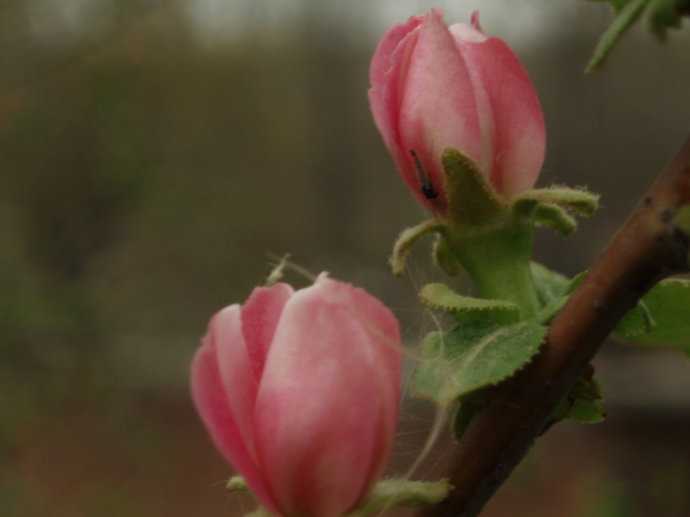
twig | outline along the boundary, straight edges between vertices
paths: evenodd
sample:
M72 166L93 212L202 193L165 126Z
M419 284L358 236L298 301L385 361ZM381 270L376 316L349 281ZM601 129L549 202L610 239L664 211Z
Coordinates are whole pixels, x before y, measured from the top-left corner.
M681 206L690 204L690 138L676 157L664 170L604 252L592 266L587 277L552 323L542 351L532 364L499 389L496 397L486 409L474 419L464 434L455 452L449 477L454 488L449 498L442 503L418 514L429 517L471 517L476 516L521 460L544 428L547 418L585 370L603 342L619 321L653 285L666 276L688 270L689 237L673 224L674 216Z

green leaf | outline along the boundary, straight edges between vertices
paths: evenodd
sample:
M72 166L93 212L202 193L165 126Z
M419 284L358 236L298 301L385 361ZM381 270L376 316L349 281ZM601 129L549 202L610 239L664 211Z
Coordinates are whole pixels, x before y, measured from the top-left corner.
M445 173L445 188L448 201L448 218L459 225L479 226L486 225L502 216L506 211L506 204L495 192L476 165L472 160L456 149L448 148L443 152L442 161Z
M386 479L378 482L359 507L345 516L348 517L366 517L372 515L379 515L386 510L399 506L414 507L437 504L446 498L452 487L446 479L432 482L413 481L400 479Z
M630 0L590 0L596 2L603 3L603 2L611 4L614 9L617 13L619 11L624 7L632 1Z
M676 278L665 280L659 283L643 297L641 303L626 315L621 321L615 330L615 336L632 344L649 345L664 345L678 348L690 354L690 280Z
M683 12L687 14L690 7L690 1L686 0L650 0L648 8L648 20L650 28L661 40L665 40L668 28L681 28Z
M623 34L634 24L641 14L649 1L650 0L629 0L620 10L614 20L601 37L586 68L586 73L590 73L599 67L604 61Z
M674 218L673 223L677 228L690 237L690 205L684 205L679 209Z
M628 312L619 322L615 330L616 335L624 339L630 339L647 334L657 325L644 300L640 300L634 309Z
M600 385L594 378L585 376L580 378L567 396L562 400L554 411L550 425L558 421L566 419L581 423L592 424L602 422L606 417L606 412L603 405L603 397Z
M477 318L465 321L449 332L432 332L426 337L422 346L422 358L413 378L413 389L417 395L433 400L445 406L461 397L478 390L504 381L526 365L537 353L546 334L546 328L532 319L505 326L495 325L493 317Z
M535 286L539 300L544 305L564 296L568 292L571 282L566 276L554 271L539 263L535 262L531 262L530 266Z
M452 419L452 427L455 438L459 441L476 415L484 409L490 401L491 388L486 388L469 394L463 397L455 410Z
M542 306L537 319L542 323L548 323L566 303L570 295L579 284L585 276L587 272L583 272L570 279L559 273L555 272L536 262L531 262L531 269L534 282L538 297Z
M445 227L442 223L435 219L431 219L423 222L413 227L404 229L396 241L389 262L394 275L399 276L404 272L407 258L413 245L422 237L429 234L442 232Z
M447 285L440 283L432 283L424 286L420 291L419 295L422 302L428 307L432 309L451 312L457 315L469 315L478 313L482 318L488 318L494 315L514 321L518 320L520 316L520 309L516 304L507 301L468 297L459 294L450 289Z

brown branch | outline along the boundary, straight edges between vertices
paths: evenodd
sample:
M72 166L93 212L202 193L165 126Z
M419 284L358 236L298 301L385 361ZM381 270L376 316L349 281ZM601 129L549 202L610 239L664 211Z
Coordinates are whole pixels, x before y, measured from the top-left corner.
M419 514L437 517L471 517L476 516L521 460L544 428L547 419L559 401L566 395L577 379L585 370L603 342L619 321L655 283L666 276L688 270L688 236L673 225L674 215L680 207L690 203L690 138L676 157L665 169L603 253L590 269L590 273L552 323L542 351L532 364L500 388L495 398L486 409L473 420L457 447L449 476L454 489L446 501Z

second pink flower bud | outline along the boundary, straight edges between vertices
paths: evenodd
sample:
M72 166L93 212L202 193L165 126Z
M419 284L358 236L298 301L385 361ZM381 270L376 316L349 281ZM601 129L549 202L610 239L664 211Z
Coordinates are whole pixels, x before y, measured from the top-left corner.
M446 215L447 196L441 157L446 148L454 148L471 158L496 193L508 199L533 186L542 167L545 150L545 132L543 115L538 98L525 70L509 47L500 39L486 36L479 27L477 15L473 16L471 26L462 23L446 27L438 10L432 10L424 16L410 18L406 23L394 26L382 37L371 63L369 99L376 124L403 178L420 202L440 216Z
M322 274L311 287L295 291L285 283L255 289L244 305L232 305L218 312L210 322L208 331L193 361L191 376L193 398L202 420L220 452L244 477L248 485L265 508L282 517L339 517L361 502L381 474L390 453L397 423L400 390L401 346L397 319L381 302L361 289L333 280Z

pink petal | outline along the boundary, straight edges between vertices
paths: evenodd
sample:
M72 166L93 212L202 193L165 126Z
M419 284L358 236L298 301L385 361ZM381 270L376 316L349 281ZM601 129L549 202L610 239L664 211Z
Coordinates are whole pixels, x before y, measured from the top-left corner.
M419 29L424 17L411 17L406 24L396 25L384 35L377 48L370 66L370 81L369 100L374 119L386 146L403 178L414 192L418 192L420 187L413 164L410 160L409 150L401 147L400 139L399 116L403 90L410 59L417 40Z
M254 289L242 308L241 315L242 331L254 377L258 386L262 374L266 356L282 311L285 304L293 293L292 287L284 283L278 283L270 287L259 287Z
M482 141L473 84L467 66L452 37L437 11L431 11L426 16L410 61L400 116L401 140L403 148L416 150L433 184L443 185L442 153L449 147L457 148L475 161L481 161ZM428 202L419 194L420 200L428 206Z
M378 95L386 85L390 71L395 63L394 58L394 53L402 41L422 23L423 17L419 16L409 17L407 22L395 25L384 34L377 47L371 62L369 71L370 77L371 90L378 98ZM382 123L379 125L389 127L389 119L384 117L386 123Z
M220 377L215 350L207 338L201 347L197 350L191 366L191 382L192 398L200 416L215 445L228 462L243 475L254 494L271 510L275 510L276 506L267 485L245 445L229 408L228 399Z
M499 38L487 38L482 32L462 24L450 27L470 68L476 69L489 99L493 116L493 160L490 178L495 189L509 198L533 186L537 179L543 163L545 151L545 129L543 115L537 94L524 68L510 48Z
M374 339L378 340L379 346L372 346L371 351L380 355L377 360L380 370L378 377L382 380L382 391L388 398L384 407L393 409L392 414L388 414L387 424L393 428L397 426L397 406L400 396L401 370L401 342L399 326L397 319L389 309L379 300L363 289L355 287L349 284L331 279L323 272L318 278L315 284L324 299L331 303L348 307L365 327Z
M383 37L379 43L370 64L370 85L369 96L371 107L375 122L380 131L389 150L393 151L398 145L398 130L397 126L400 100L400 81L405 79L401 72L406 71L406 62L409 58L410 51L401 51L401 48L411 48L416 40L413 36L422 22L423 17L411 17L406 23L393 26Z
M256 406L257 453L269 477L283 513L317 517L338 517L353 506L366 492L374 470L378 471L388 453L393 436L400 386L390 384L399 380L400 355L397 323L390 312L364 292L321 277L314 286L296 293L287 303L268 356ZM369 309L365 320L361 316Z
M224 389L227 394L229 408L249 453L254 457L254 434L253 415L258 385L252 371L248 353L242 333L239 305L231 305L216 313L209 324L208 338L217 355L218 367Z

